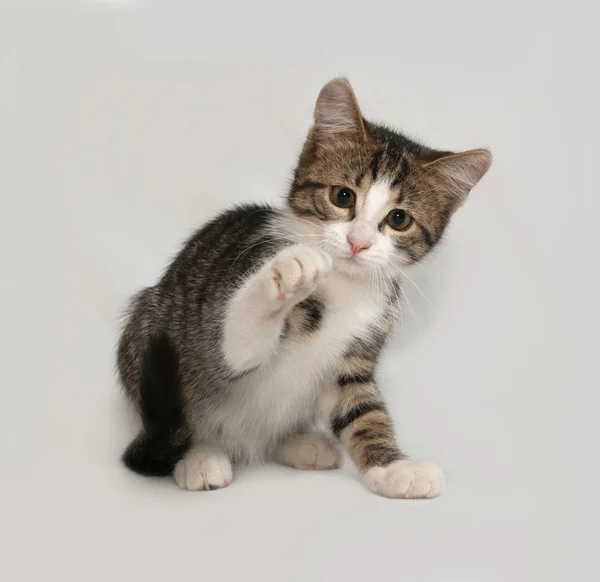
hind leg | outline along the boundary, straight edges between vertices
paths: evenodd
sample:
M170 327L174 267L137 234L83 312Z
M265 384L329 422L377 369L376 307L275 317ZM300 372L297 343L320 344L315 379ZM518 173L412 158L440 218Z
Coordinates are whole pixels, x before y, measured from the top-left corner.
M232 479L232 467L230 459L223 450L216 446L203 442L196 444L186 452L182 459L177 462L173 473L175 481L180 488L190 490L212 490L227 487Z
M341 459L340 453L333 443L323 434L316 432L309 432L292 437L281 445L275 452L274 459L282 464L294 467L300 469L315 469L319 470L330 469L335 469L340 465Z

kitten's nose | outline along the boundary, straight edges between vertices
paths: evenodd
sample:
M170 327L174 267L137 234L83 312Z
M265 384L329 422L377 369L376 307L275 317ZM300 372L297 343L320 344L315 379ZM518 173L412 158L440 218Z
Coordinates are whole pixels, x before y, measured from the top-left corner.
M352 235L348 234L347 237L348 242L352 250L352 254L353 256L357 254L362 250L368 249L371 245L371 243L363 239L359 239L352 236Z

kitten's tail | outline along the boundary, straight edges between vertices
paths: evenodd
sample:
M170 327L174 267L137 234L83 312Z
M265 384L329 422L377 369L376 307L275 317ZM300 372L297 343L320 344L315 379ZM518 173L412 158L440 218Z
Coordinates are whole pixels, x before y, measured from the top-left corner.
M148 342L143 356L140 385L140 408L143 424L143 429L127 448L122 457L124 464L133 471L144 475L155 476L171 475L177 461L181 459L189 447L191 439L185 420L178 354L169 336L163 332L156 335Z
M188 444L180 444L173 440L155 435L149 434L142 430L133 441L129 444L122 457L124 464L131 470L137 473L148 476L166 476L172 474L177 461L181 459L188 448Z

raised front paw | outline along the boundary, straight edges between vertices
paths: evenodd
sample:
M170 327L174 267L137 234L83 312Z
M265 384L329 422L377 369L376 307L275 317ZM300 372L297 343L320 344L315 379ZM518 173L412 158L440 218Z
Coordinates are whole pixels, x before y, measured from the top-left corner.
M281 303L295 304L305 299L314 292L318 283L328 275L332 267L332 261L329 255L305 245L294 245L283 250L273 259L267 270L269 294L274 301Z
M444 475L438 466L430 462L406 460L398 460L385 467L373 467L366 472L363 477L370 489L376 493L390 498L432 498L437 496L441 493L444 483Z

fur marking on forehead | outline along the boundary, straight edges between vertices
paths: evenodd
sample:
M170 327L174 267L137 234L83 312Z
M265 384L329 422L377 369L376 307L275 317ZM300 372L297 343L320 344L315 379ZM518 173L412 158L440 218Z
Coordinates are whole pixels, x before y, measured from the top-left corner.
M357 216L370 222L379 222L386 209L390 202L390 186L388 181L380 179L372 183L368 191L363 205Z

